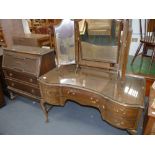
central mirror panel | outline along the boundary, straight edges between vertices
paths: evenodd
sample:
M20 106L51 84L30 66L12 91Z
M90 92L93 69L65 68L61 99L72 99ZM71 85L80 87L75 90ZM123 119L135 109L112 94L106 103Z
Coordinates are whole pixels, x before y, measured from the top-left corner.
M116 64L118 61L119 48L121 28L120 20L108 19L86 19L88 20L83 20L79 22L79 26L81 45L81 59L84 60L89 61L100 62L111 63Z

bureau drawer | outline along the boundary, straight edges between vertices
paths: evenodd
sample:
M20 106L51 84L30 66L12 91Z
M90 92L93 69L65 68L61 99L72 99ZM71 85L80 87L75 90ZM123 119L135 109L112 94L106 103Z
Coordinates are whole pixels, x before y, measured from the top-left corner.
M39 64L39 59L37 57L28 55L18 54L19 53L12 54L11 52L9 53L10 52L5 52L3 62L3 67L9 68L14 70L16 71L25 72L30 74L37 75L38 68Z
M39 88L36 88L22 83L14 81L15 80L11 80L7 79L7 82L8 86L16 89L21 90L28 93L33 95L41 97L40 96L40 92Z
M6 78L7 78L7 77L16 79L26 82L31 83L37 85L38 85L38 82L36 77L27 75L19 72L17 72L10 70L4 70L4 74Z

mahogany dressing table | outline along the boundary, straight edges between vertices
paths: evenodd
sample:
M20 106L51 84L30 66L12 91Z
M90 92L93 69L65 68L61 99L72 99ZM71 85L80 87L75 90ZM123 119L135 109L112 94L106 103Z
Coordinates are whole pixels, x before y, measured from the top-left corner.
M93 19L93 29L95 29L92 34L88 34L88 30L92 25L89 27L87 20L78 21L77 19L73 21L62 21L62 24L55 27L57 63L57 67L40 77L39 82L41 93L41 106L46 118L48 122L48 110L46 106L47 104L59 106L64 106L67 100L71 100L85 106L90 106L98 109L100 112L103 119L113 126L121 129L125 129L134 135L137 129L144 106L145 82L143 78L134 78L129 76L125 76L125 71L131 38L130 20L113 20L114 25L111 25L112 32L111 33L111 37L104 35L100 35L100 29L103 33L102 22L99 23L102 25L95 25L95 21ZM66 32L63 28L68 24L68 29L70 33ZM66 51L65 46L67 42L69 47ZM76 33L72 34L72 29ZM72 40L75 39L75 42Z

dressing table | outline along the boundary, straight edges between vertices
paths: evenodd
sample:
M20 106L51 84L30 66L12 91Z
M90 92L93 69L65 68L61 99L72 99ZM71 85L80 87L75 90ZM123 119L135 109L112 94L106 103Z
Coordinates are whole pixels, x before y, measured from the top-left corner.
M88 34L88 31L92 25L89 25L90 21L84 20L65 21L63 20L61 24L55 27L57 67L45 74L39 78L39 84L41 92L41 106L46 118L48 122L48 110L46 105L64 106L67 100L74 101L81 105L97 108L101 114L101 118L113 126L121 129L125 129L132 134L135 134L137 129L144 106L145 82L143 78L134 78L129 76L125 76L125 72L131 37L130 20L113 20L111 27L111 32L107 34L100 34L100 29L97 27L97 33L95 32ZM66 25L69 27L65 30L69 32L64 31ZM95 26L95 22L93 19L93 26ZM68 43L67 47L64 46Z

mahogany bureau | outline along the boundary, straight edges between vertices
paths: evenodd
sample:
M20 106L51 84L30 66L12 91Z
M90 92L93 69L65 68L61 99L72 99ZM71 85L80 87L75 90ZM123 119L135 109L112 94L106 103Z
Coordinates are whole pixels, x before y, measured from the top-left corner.
M44 74L55 67L55 57L54 50L52 49L45 49L37 47L23 46L16 45L9 49L10 48L4 48L3 65L3 69L5 76L5 78L7 82L8 88L12 95L12 92L25 96L38 100L40 100L40 93L38 81L38 77Z

